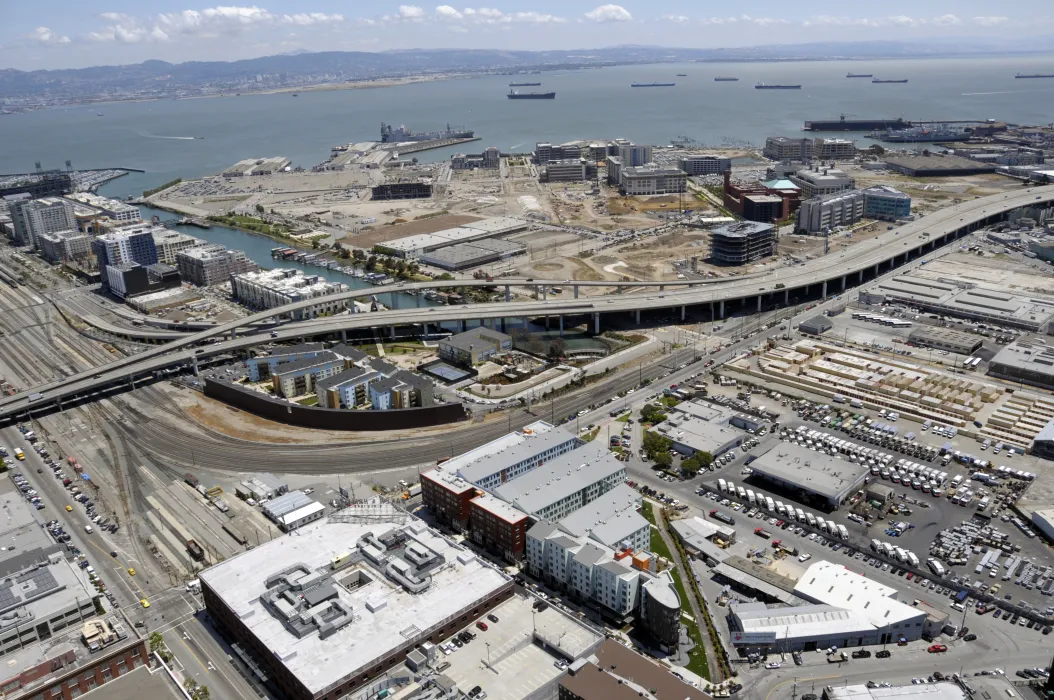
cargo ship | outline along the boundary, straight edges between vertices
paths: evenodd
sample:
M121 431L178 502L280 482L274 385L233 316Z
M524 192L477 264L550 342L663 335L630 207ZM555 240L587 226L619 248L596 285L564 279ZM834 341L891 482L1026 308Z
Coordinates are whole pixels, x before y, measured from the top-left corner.
M523 82L521 83L509 83L509 87L531 87L540 86L543 84L540 82Z
M878 129L882 130L886 129L897 130L910 128L912 123L901 118L891 119L875 119L847 120L844 114L837 120L817 120L804 122L803 131L870 131Z
M1054 78L1054 74L1023 74L1019 73L1015 75L1015 79L1031 79L1050 78Z
M675 83L632 83L631 87L635 88L644 87L671 87L675 86Z
M451 139L470 139L474 137L474 130L452 129L448 124L445 130L439 131L416 133L401 125L397 127L382 123L381 130L381 143L394 143Z
M714 78L714 82L735 82L740 80L736 77L725 77L719 76Z
M676 77L687 77L687 74L676 74Z
M801 84L795 85L765 84L760 82L755 85L755 89L783 89L787 90L794 89L801 89Z
M955 129L944 126L928 127L922 125L901 130L874 130L869 137L892 143L927 143L959 141L969 138L970 133L961 128Z
M904 84L908 83L908 79L880 79L876 78L871 81L874 84Z
M874 74L858 74L849 72L851 73L847 73L846 78L872 78Z
M555 99L555 92L529 92L523 93L513 90L507 94L508 99Z

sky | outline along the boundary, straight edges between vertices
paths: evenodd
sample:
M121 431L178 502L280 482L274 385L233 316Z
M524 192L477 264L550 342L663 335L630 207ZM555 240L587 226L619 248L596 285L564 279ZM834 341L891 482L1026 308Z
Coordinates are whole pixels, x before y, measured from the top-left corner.
M46 69L134 63L150 59L178 62L193 60L231 60L307 50L375 51L412 48L571 49L637 44L693 48L712 48L822 41L925 40L982 37L1006 40L1054 33L1054 4L1048 0L887 0L878 4L855 0L744 0L718 3L707 0L624 0L617 4L588 0L486 0L486 5L439 4L377 0L259 0L259 4L197 4L190 0L54 0L39 4L17 0L0 0L0 68Z

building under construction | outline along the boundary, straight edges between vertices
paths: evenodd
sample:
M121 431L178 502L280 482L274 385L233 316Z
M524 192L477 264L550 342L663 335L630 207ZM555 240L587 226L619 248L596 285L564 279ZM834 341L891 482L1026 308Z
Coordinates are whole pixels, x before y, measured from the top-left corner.
M711 263L719 265L740 265L766 258L776 254L776 229L774 225L760 222L742 221L717 227L712 230L711 247Z
M416 180L406 180L387 183L372 187L372 199L381 201L394 200L428 198L432 197L432 184Z

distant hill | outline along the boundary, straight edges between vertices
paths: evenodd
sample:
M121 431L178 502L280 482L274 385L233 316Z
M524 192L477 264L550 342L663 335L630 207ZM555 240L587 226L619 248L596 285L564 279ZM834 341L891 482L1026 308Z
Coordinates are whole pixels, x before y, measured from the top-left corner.
M960 56L1040 50L1045 41L1035 38L1011 47L998 42L973 39L914 42L840 42L709 49L675 48L631 45L591 49L551 51L515 51L492 49L418 49L377 52L298 52L236 61L196 61L174 64L154 59L130 65L31 71L0 69L0 98L80 98L134 92L159 95L195 92L207 86L218 87L244 85L248 88L258 75L276 75L291 81L362 80L453 72L502 72L616 64L697 61L763 61L780 60Z

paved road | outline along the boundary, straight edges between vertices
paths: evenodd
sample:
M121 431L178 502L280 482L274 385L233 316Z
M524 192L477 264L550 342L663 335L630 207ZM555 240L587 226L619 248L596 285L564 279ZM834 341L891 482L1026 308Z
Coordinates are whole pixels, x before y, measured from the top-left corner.
M547 300L404 309L332 317L291 324L279 332L279 338L293 338L351 329L418 326L423 323L456 322L503 318L635 312L709 304L724 307L726 303L757 298L760 307L763 295L774 299L805 293L809 286L847 281L847 276L859 274L859 278L882 265L906 261L910 253L931 250L964 228L971 230L998 219L1002 214L1022 206L1054 201L1054 185L970 200L883 234L832 260L826 257L756 276L703 283L696 280L661 282L668 291L612 295L579 300L568 298ZM188 361L197 356L210 356L256 344L257 338L230 341L191 351L190 346L219 336L236 333L239 328L285 314L311 307L314 299L266 311L196 333L102 367L0 399L0 418L22 413L42 401L52 401L88 392L127 378ZM352 299L394 291L489 284L484 280L455 280L446 282L406 283L349 292L328 299ZM566 280L500 279L500 285L566 285ZM643 282L625 283L574 281L578 286L646 286Z

